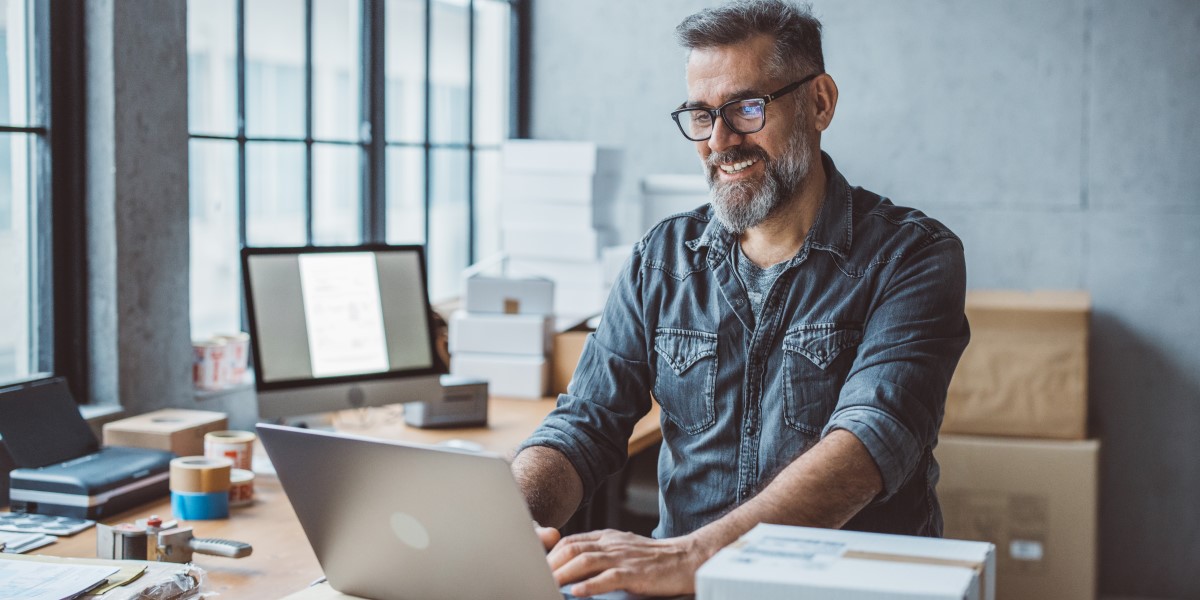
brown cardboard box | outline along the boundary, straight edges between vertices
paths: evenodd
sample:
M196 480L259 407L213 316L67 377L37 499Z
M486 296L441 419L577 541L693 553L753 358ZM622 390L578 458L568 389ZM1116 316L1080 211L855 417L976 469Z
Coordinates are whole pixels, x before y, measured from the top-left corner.
M590 330L573 330L556 334L552 357L551 388L551 393L555 395L565 393L577 365Z
M103 426L103 438L105 446L125 446L167 450L181 456L195 456L204 454L204 437L206 433L228 429L226 414L220 412L178 409L164 409L108 423Z
M1094 600L1096 592L1097 514L1099 441L1030 440L944 435L934 453L942 469L937 491L944 515L946 538L992 542L997 548L997 600Z
M967 293L966 314L970 322L972 336L950 384L942 433L1069 439L1086 438L1089 295L1085 292L972 291Z

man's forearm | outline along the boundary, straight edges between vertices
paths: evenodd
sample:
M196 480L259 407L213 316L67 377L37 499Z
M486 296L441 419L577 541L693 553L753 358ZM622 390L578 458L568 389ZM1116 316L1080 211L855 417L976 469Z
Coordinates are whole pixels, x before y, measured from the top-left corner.
M582 502L583 490L582 480L568 459L559 451L543 446L531 446L518 454L511 463L514 476L535 521L544 526L557 528L563 526Z
M851 432L836 430L815 446L792 462L759 494L728 514L691 534L710 554L732 542L759 523L765 523L832 528L840 528L873 499L882 489L882 479L877 466L864 445Z

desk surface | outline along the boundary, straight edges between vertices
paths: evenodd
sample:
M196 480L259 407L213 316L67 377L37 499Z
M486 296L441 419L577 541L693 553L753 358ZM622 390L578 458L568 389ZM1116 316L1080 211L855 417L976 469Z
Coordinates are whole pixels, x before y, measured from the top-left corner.
M270 475L257 475L255 483L255 502L249 506L231 509L230 519L190 522L197 537L225 538L248 542L255 547L252 556L236 560L196 554L195 562L209 574L204 591L219 592L224 600L279 598L303 589L323 574L278 480ZM434 443L455 438L475 441L491 451L507 455L530 434L543 417L554 407L554 400L515 400L492 398L489 408L489 428L422 430L404 426L400 409L390 408L340 412L335 421L335 428L349 433L423 443ZM95 532L93 528L34 552L54 556L95 557ZM652 411L637 424L629 442L629 452L634 454L655 444L661 439L657 404L652 404ZM128 522L154 514L166 517L170 512L169 500L163 500L103 521L108 524Z

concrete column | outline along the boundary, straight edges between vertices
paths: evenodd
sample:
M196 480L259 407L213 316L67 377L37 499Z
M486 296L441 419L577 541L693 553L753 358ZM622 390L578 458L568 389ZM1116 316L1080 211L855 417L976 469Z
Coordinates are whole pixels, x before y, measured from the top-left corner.
M186 2L151 0L90 0L85 4L87 68L87 173L91 367L93 404L120 404L134 413L166 406L192 405L189 315L189 263Z

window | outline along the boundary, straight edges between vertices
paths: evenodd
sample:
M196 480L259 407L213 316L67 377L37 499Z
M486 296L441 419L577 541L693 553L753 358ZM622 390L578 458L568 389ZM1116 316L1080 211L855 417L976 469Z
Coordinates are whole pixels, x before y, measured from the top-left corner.
M516 104L512 99L514 21L523 11L518 0L188 0L192 330L196 337L239 329L241 321L239 246L348 245L369 242L426 244L431 296L436 300L457 294L463 267L499 250L499 232L480 225L498 222L499 147L509 135Z
M32 0L0 0L0 304L3 308L0 324L0 384L51 370L50 296L48 187L45 183L49 162L47 118L46 53L46 5Z

